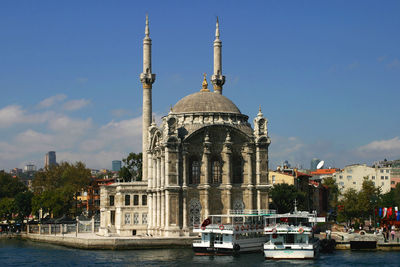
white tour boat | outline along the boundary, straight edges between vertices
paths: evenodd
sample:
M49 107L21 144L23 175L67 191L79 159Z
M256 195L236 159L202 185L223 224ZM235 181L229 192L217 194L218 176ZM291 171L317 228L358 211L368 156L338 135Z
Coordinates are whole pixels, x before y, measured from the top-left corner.
M325 222L325 217L317 217L315 212L311 213L304 211L299 212L295 206L295 210L293 213L281 214L276 214L265 218L265 232L267 235L267 241L264 245L264 255L266 259L313 259L317 257L319 253L319 239L313 237L313 227L316 222Z
M261 252L264 244L267 240L264 231L264 217L273 215L276 211L268 210L247 210L237 211L231 210L228 215L211 215L200 225L195 225L192 232L201 234L201 239L194 241L192 246L196 255L229 255L241 253L257 252Z

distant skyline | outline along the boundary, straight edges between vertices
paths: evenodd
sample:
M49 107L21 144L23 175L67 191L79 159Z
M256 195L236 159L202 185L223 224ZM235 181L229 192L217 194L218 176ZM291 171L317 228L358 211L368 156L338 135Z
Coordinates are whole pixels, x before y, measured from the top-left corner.
M233 101L252 123L260 105L269 122L269 132L272 141L269 155L271 169L286 160L292 165L300 164L309 169L311 159L315 157L325 161L327 167L341 167L356 163L371 163L378 160L400 158L400 1L394 1L239 1L208 1L194 2L172 1L13 1L3 0L0 4L0 24L2 28L0 41L0 169L20 168L31 162L42 168L47 151L57 151L57 161L84 161L89 168L111 168L111 160L121 160L130 152L141 152L141 111L142 91L139 76L142 70L142 41L144 36L145 14L149 13L151 37L153 41L153 71L157 76L153 89L153 110L158 121L182 97L200 90L204 71L211 77L216 15L219 16L223 54L223 73L226 78L223 94Z

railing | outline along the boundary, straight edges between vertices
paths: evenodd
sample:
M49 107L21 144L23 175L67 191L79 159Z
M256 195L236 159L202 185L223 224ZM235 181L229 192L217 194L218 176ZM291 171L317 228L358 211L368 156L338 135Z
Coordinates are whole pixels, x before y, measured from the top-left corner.
M52 235L60 235L72 233L94 233L99 231L100 226L100 222L96 221L78 221L78 223L60 224L47 224L27 225L27 232L31 234Z
M269 215L276 214L276 210L260 209L261 210L253 209L245 209L243 210L230 210L229 209L228 214L233 215Z

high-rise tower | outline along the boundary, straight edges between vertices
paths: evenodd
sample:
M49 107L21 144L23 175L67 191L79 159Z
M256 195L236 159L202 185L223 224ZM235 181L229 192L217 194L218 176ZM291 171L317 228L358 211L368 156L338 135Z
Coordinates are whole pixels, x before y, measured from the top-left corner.
M56 152L54 151L48 151L50 152L46 153L45 160L45 168L48 167L53 166L51 165L55 165L57 164L56 161Z
M146 15L145 37L143 40L143 71L140 75L140 80L143 86L143 100L142 129L142 151L143 155L142 170L142 179L147 180L147 160L148 138L148 128L151 124L152 118L152 84L154 83L156 75L152 73L151 58L151 48L152 42L150 36L148 15Z
M214 43L214 72L211 78L211 81L213 85L214 91L217 93L222 94L222 86L224 85L225 81L225 76L222 75L222 42L219 37L220 36L219 27L219 23L218 18L217 16L216 27L216 31Z

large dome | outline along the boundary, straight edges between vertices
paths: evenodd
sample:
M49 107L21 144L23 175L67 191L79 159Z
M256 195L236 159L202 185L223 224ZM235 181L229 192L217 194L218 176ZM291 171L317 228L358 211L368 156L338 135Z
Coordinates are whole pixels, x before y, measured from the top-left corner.
M241 114L240 110L237 107L233 102L226 97L218 93L212 92L201 92L201 91L187 96L178 101L173 108L173 113L194 113L198 112L205 113L230 113Z

